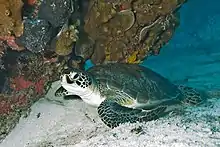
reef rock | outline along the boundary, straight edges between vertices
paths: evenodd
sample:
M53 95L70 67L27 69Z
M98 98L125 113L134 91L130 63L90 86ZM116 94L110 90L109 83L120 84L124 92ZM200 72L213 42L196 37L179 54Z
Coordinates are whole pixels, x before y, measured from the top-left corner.
M159 53L160 49L163 45L169 41L172 35L179 23L177 9L187 0L125 0L103 1L91 0L89 6L88 12L85 18L85 24L84 29L92 39L96 41L93 54L91 59L94 64L99 64L111 62L117 62L138 63L142 61L145 57L151 54L156 55Z
M25 48L35 53L41 52L41 51L45 50L46 46L51 39L52 33L54 30L54 29L47 21L43 20L32 20L26 19L24 23L25 28L24 33L22 36L17 39Z
M52 26L54 27L58 27L63 25L69 17L74 10L75 2L75 0L55 0L57 1L51 0L43 0L39 6L38 15L39 19L43 19L49 21Z

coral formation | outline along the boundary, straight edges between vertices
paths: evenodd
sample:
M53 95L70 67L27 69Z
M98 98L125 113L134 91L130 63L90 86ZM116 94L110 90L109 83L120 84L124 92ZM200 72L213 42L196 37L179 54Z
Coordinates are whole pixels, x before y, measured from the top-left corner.
M23 33L23 29L24 29L21 12L23 4L22 0L1 0L0 7L0 25L1 23L0 30L0 40L5 40L12 49L17 50L23 50L23 48L18 46L15 42L15 37L20 37Z
M1 0L0 7L0 16L1 14L0 21L1 26L0 29L0 36L9 36L13 34L17 37L21 36L23 32L23 25L22 20L21 11L23 4L22 0Z
M60 0L55 2L56 6L53 5L54 1L49 0L45 1L37 0L28 0L22 2L22 0L1 0L0 5L0 16L1 14L0 23L0 69L1 74L0 97L0 142L11 130L17 123L22 115L26 115L29 111L31 105L45 95L53 82L59 79L61 73L67 68L67 64L70 57L65 55L71 54L74 42L78 39L77 28L79 24L68 25L69 23L66 24L57 38L56 36L60 29L70 16L72 12L74 4L72 0ZM57 39L56 46L55 50L52 46L51 43L54 37ZM58 55L66 56L62 58ZM22 9L23 3L24 2L24 6ZM21 10L25 10L22 13Z
M134 1L130 0L103 1L91 0L88 12L85 19L85 30L89 35L92 39L96 41L94 52L91 58L94 64L99 64L111 62L119 62L138 63L142 61L147 55L151 54L155 55L159 53L161 47L171 38L173 33L175 29L179 24L178 20L178 16L176 11L186 0L152 0L148 1L142 0L138 0Z
M5 94L3 95L2 93L0 96L0 139L1 141L16 124L21 116L25 116L29 113L30 107L30 105L34 102L32 101L36 101L35 96L35 94L33 90L31 90L31 86L30 88L28 88L19 93L13 92L13 93L9 95Z
M30 106L40 98L45 95L50 87L51 82L58 80L60 75L64 69L65 65L67 62L66 60L62 60L62 61L58 63L56 57L45 57L44 55L40 54L33 53L29 51L23 51L19 52L11 51L6 53L4 60L7 72L7 79L4 85L5 92L0 94L0 142L11 130L17 123L22 115L27 115L30 109Z
M46 82L49 81L54 81L58 79L59 79L60 73L62 73L63 68L67 61L65 60L62 61L58 63L56 57L52 57L48 59L43 56L45 55L40 54L36 54L29 51L22 51L18 56L15 60L16 60L16 64L12 66L9 66L8 71L9 69L8 73L11 79L10 81L13 82L10 84L14 85L15 83L15 87L14 90L23 90L20 88L27 88L32 85L35 85L35 90L43 89L41 84Z
M23 76L19 76L17 77L16 77L12 79L11 80L11 85L10 85L13 90L16 91L20 91L28 88L32 86L33 86L35 91L36 91L37 94L43 94L44 92L44 88L45 80L43 79L39 79L41 80L34 82L36 83L26 80L25 79Z
M5 37L0 37L0 40L5 41L6 41L7 45L10 46L11 49L15 50L20 51L24 50L24 47L22 46L18 46L15 40L17 39L13 36L3 36Z
M64 56L69 55L72 51L73 46L74 42L76 42L78 39L78 30L76 28L79 24L75 23L77 24L69 25L71 26L64 25L64 29L62 29L57 41L56 42L56 47L55 52L59 55Z

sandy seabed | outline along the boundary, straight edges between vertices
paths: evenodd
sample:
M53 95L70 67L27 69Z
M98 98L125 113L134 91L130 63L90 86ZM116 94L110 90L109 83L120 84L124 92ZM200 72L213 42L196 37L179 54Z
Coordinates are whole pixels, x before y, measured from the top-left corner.
M114 129L110 129L103 124L98 116L96 109L89 106L80 100L62 100L62 98L56 98L52 95L58 86L56 82L49 93L41 100L32 106L32 110L30 114L27 118L22 118L19 123L0 145L0 147L216 147L220 146L220 99L216 98L210 99L204 105L197 107L186 108L185 113L173 114L155 121L145 123L127 124L122 125ZM56 100L61 102L61 103L54 101Z

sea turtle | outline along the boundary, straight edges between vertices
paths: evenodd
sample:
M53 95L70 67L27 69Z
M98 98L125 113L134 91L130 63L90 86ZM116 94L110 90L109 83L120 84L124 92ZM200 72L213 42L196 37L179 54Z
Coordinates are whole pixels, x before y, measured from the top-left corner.
M201 92L189 87L174 85L167 79L148 68L137 64L115 63L110 63L112 64L98 65L93 67L86 71L82 71L78 69L74 69L67 74L62 74L60 80L62 86L55 93L56 96L69 95L78 95L82 100L91 105L97 107L99 116L104 123L111 128L117 127L120 124L128 122L133 123L153 120L163 116L174 109L176 106L189 105L197 105L202 103L206 99L206 95Z

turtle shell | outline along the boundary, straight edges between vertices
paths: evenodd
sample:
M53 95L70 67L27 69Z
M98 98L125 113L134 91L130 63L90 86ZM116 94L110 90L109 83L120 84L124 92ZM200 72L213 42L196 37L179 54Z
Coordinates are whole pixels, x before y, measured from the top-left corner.
M102 65L98 65L91 68L88 71L94 78L101 82L101 85L107 87L102 87L101 92L102 93L109 88L114 90L118 90L124 93L137 100L140 105L141 103L149 105L149 109L163 103L170 104L179 103L184 97L181 92L176 85L173 84L167 79L157 73L146 67L136 64L113 63L113 64Z

